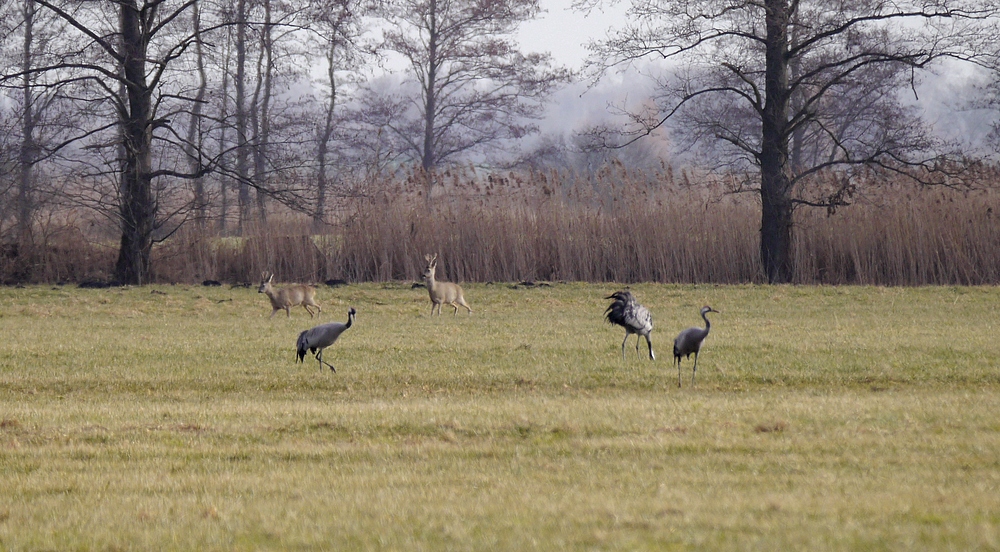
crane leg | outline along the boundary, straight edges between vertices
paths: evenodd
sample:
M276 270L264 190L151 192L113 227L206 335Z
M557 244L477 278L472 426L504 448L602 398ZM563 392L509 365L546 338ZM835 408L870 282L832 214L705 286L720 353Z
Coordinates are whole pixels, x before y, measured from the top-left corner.
M626 343L629 336L627 332L623 340L621 350L622 348L622 356L624 362L626 360L625 349Z
M675 356L675 362L677 366L678 374L678 388L682 387L681 380L681 357L679 356Z
M694 385L695 381L696 369L697 371L698 352L695 352L694 364L693 368L692 377L692 385Z
M322 369L322 365L325 364L335 373L336 373L334 366L322 360L322 355L323 351L324 350L320 349L317 354L316 357L320 364L320 368Z
M639 351L640 343L640 337L637 333L636 342L636 347L635 347L637 355L637 358L641 358L641 355Z

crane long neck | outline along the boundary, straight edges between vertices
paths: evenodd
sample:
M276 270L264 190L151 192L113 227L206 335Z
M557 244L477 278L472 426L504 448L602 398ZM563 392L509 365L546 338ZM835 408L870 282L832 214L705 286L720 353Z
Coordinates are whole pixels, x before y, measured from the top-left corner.
M349 318L347 323L346 323L344 328L346 329L351 327L354 321L355 316L353 313L349 313Z
M701 314L703 319L705 322L705 332L706 336L709 333L711 324L708 318L707 317L707 312L702 312Z

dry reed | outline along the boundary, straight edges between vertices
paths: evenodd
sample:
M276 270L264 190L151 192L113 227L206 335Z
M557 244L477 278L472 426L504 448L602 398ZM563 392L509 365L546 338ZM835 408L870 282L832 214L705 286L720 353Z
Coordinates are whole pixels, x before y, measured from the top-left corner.
M479 282L533 280L724 283L763 282L759 259L759 201L753 194L730 194L720 182L667 168L651 176L614 164L588 177L556 172L513 173L481 175L472 169L447 171L436 176L430 195L421 175L369 183L363 193L341 199L336 220L321 234L314 233L308 217L276 208L266 226L250 227L243 237L224 237L189 226L154 249L154 282L199 282L206 279L248 284L263 270L275 272L277 281L320 282L337 278L353 282L420 279L424 253L440 253L438 275L442 280ZM994 217L1000 206L1000 192L990 185L970 190L870 183L856 187L866 192L832 214L820 209L802 208L797 211L794 244L797 284L950 285L1000 284L1000 227ZM7 251L0 261L0 277L7 283L73 281L93 276L95 266L111 268L115 250L103 239L90 238L73 222L49 231L44 245L19 258Z

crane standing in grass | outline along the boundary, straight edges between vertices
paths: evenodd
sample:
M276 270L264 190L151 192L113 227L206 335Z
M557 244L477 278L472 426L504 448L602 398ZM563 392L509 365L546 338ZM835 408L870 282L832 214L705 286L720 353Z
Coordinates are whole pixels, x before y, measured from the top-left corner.
M674 342L673 355L678 368L678 387L681 387L681 369L680 365L682 356L690 357L693 352L694 356L694 363L692 377L692 385L694 384L698 357L700 350L705 339L709 333L711 325L706 313L713 312L720 313L709 306L703 306L700 311L702 317L705 322L705 328L692 327L684 330L677 336Z
M626 331L625 337L622 343L622 351L623 361L625 357L625 346L629 336L637 333L636 347L637 355L639 354L639 335L646 338L650 360L656 360L651 344L650 333L653 327L652 316L648 309L636 301L630 291L623 290L614 293L604 299L614 299L605 312L607 321L612 324L622 326Z
M336 374L334 366L322 360L323 350L333 344L343 332L352 326L357 312L352 306L348 312L348 320L347 324L336 322L323 324L301 332L297 340L297 360L302 363L307 350L313 353L320 364L320 369L324 363Z

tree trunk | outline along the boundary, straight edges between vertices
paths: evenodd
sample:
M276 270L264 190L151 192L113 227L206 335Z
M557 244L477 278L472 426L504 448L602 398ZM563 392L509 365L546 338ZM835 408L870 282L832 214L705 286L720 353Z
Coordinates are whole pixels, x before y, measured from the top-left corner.
M317 198L313 216L313 232L318 233L323 230L326 209L327 183L327 156L329 148L329 143L333 134L333 125L336 105L337 91L336 70L335 66L337 45L336 36L330 42L326 56L328 65L328 76L330 87L330 93L325 111L324 124L319 137L318 152Z
M251 205L249 181L249 161L247 137L246 76L247 25L247 0L237 0L236 43L236 75L234 79L235 94L236 144L236 174L238 181L238 206L239 210L238 227L238 233L242 236L251 217Z
M191 113L187 136L187 143L184 149L188 157L190 172L195 173L201 170L201 165L199 153L202 149L202 142L200 129L202 108L207 92L207 77L205 65L203 44L200 29L200 15L198 2L194 2L192 6L192 20L195 43L196 62L199 78L199 86ZM205 190L204 179L200 176L194 180L194 199L195 221L199 229L204 229L206 224L208 203Z
M424 127L422 163L426 203L429 209L432 204L432 194L435 181L435 169L437 164L434 135L437 100L436 92L438 64L437 53L438 43L436 11L437 5L437 0L430 0L430 7L428 27L428 59L426 81L423 85L425 94L424 117Z
M22 138L19 155L19 170L20 174L17 198L17 241L20 257L24 258L31 244L32 217L33 169L36 155L35 140L35 127L34 96L32 90L31 72L33 60L33 39L35 4L33 0L26 0L23 9L24 34L22 68L23 73L22 82L23 104L22 121Z
M126 88L127 104L123 117L121 134L125 152L120 179L120 213L122 232L119 254L115 269L115 277L122 284L142 285L149 282L153 230L155 226L155 206L151 190L151 162L152 112L150 91L146 84L145 62L146 58L145 44L139 10L134 0L122 0L119 4L121 12L120 17L122 38L123 70L127 84Z
M218 149L220 157L219 191L220 203L219 208L220 212L217 227L220 234L227 235L228 231L227 219L229 210L230 167L229 156L226 152L229 145L227 136L229 127L221 124L218 140ZM232 30L231 26L227 30L228 35L225 44L225 51L223 64L220 103L220 120L224 121L228 120L229 113L228 108L230 67L232 51Z
M762 121L762 138L760 159L761 173L761 193L762 211L760 249L762 265L769 283L788 283L793 279L792 236L793 209L789 157L788 111L789 107L789 72L787 55L789 10L787 0L766 0L766 33L765 103Z
M253 131L253 147L252 151L254 172L253 177L259 222L266 223L266 196L268 188L268 172L267 167L270 127L270 110L272 90L273 64L273 52L271 10L270 0L263 0L265 16L262 28L260 49L257 66L257 83L251 104L251 124Z
M436 105L437 51L436 8L437 4L436 0L430 0L428 48L429 53L426 80L423 84L425 96L424 115L424 128L422 162L422 166L425 171L429 171L435 167L436 163L434 147L434 127L436 111Z

